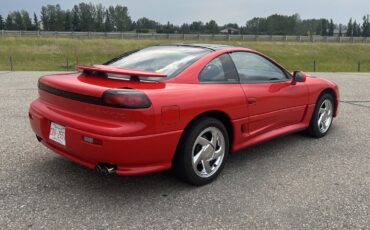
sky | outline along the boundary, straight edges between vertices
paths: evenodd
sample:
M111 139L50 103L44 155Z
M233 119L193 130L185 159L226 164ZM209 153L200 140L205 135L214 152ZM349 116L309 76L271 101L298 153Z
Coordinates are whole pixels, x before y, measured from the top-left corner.
M86 2L101 3L105 6L120 4L128 7L129 13L134 21L141 17L146 17L162 23L170 22L179 25L185 22L188 23L199 20L205 22L214 19L218 24L222 25L228 23L237 23L240 25L245 25L246 21L254 17L265 17L275 13L287 15L298 13L302 19L315 18L322 18L333 19L335 23L347 24L350 17L362 22L362 17L370 13L370 0L182 0L180 1L172 0L101 0L92 0ZM75 4L83 1L80 0L0 0L0 15L7 15L10 11L23 9L29 11L31 14L40 12L41 6L49 4L55 4L59 3L63 9L70 9Z

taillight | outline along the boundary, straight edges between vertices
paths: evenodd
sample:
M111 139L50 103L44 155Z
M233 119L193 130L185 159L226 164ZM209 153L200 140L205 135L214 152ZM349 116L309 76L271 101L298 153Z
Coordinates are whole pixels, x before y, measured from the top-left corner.
M105 91L102 97L103 103L103 104L114 107L125 108L147 108L151 106L151 102L147 96L147 95L140 91L133 89L112 89Z

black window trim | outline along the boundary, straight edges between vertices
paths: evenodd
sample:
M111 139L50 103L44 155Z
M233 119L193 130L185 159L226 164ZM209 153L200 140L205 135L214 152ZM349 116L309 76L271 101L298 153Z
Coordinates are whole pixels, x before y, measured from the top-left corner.
M215 57L206 64L199 73L198 76L198 80L200 84L241 84L238 72L237 71L235 64L232 59L229 52L225 52L227 53L223 53ZM200 76L209 63L210 63L216 59L224 55L228 57L228 61L233 65L233 71L236 77L237 78L235 82L225 81L202 81L200 80ZM222 67L225 73L224 64L221 59L221 61Z
M260 81L242 81L239 76L239 73L236 68L234 61L230 55L230 57L232 62L233 62L236 72L237 72L240 84L260 84L275 83L288 82L292 81L292 76L286 69L282 67L273 60L269 58L258 53L252 51L238 50L239 51L234 51L228 52L228 54L237 53L239 52L250 53L257 55L265 59L274 65L283 72L283 74L288 78L285 80L278 80Z

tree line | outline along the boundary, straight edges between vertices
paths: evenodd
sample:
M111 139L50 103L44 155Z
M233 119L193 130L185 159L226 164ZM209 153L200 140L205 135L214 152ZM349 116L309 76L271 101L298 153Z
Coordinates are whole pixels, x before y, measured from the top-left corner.
M145 17L140 18L134 22L129 15L128 8L122 5L110 6L106 7L101 4L95 4L82 2L75 5L70 9L63 10L59 4L42 6L39 15L35 13L31 16L27 11L23 10L10 12L4 19L0 14L0 30L34 30L57 31L73 31L120 32L131 31L145 33L149 32L164 33L179 33L184 34L197 33L218 34L222 28L230 28L237 29L237 33L244 34L269 35L305 35L340 36L344 35L349 36L359 36L370 37L370 29L369 16L364 16L361 24L350 19L347 25L335 24L332 19L308 19L302 20L298 14L291 15L291 16L275 14L267 17L256 17L247 21L245 25L240 26L235 23L231 23L224 25L218 25L215 19L205 23L201 21L195 21L191 23L184 23L181 25L175 25L169 22L164 24L155 21Z
M363 21L362 24L356 22L356 20L353 21L351 17L347 25L346 37L347 36L352 37L358 37L362 36L365 37L369 37L370 35L370 24L369 15L363 17Z
M315 19L301 20L298 14L296 14L289 16L275 14L268 17L256 17L246 22L246 33L254 34L271 35L311 35L334 36L334 30L336 26L332 19Z

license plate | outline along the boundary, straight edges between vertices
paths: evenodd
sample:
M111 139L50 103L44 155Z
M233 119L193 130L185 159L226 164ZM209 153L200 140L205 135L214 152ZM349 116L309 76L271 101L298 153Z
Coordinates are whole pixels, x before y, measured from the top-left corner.
M65 138L65 127L61 125L57 124L53 122L51 122L50 129L49 139L54 141L62 145L66 145Z

